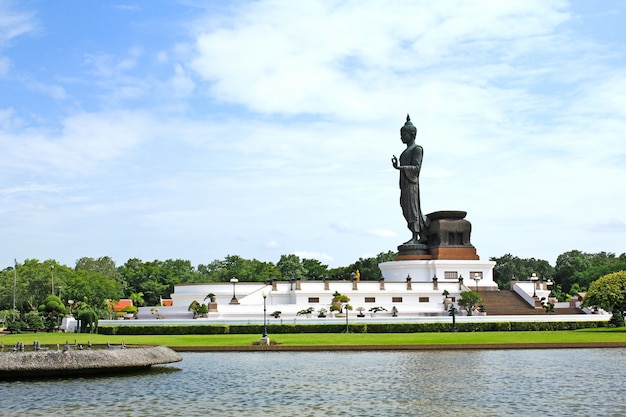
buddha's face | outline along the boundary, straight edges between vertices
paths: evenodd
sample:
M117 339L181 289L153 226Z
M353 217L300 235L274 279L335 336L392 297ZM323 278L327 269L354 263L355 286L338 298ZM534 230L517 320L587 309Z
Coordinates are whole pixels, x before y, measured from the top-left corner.
M403 143L407 144L415 140L415 135L410 130L406 129L401 129L400 131L401 135L401 139Z

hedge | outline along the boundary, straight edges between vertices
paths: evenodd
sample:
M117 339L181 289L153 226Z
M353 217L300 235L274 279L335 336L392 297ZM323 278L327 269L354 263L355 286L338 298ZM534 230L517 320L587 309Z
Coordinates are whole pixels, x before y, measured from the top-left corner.
M98 333L108 335L175 335L198 334L210 335L215 334L263 334L263 325L227 325L211 324L211 325L129 326L105 325L98 327ZM607 327L607 322L486 322L482 323L457 323L456 327L458 332L503 331L520 331L573 330L586 328ZM409 333L432 332L446 332L451 331L451 323L355 323L349 325L349 333ZM308 333L340 333L345 331L346 326L342 324L269 324L267 328L269 334Z

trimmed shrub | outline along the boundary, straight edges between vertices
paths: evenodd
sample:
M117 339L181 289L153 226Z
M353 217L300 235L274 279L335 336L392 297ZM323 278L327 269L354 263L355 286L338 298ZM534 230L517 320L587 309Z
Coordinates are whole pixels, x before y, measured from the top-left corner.
M128 326L108 325L99 327L98 333L108 335L175 335L198 334L208 335L215 334L263 334L263 325L258 324L242 325L197 324L199 325L137 326ZM463 323L456 322L458 332L503 331L552 331L602 327L608 326L606 322L491 322ZM450 332L453 324L449 322L417 323L349 323L349 332L354 333L409 333L432 332ZM312 333L343 333L346 329L345 324L269 324L267 328L269 334Z

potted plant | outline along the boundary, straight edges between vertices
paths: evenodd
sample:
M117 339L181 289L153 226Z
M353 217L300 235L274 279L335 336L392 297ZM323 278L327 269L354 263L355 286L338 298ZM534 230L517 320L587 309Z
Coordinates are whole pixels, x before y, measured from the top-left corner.
M188 310L189 311L193 312L193 318L195 319L197 318L199 314L199 310L201 305L197 300L195 300L189 305Z
M214 293L210 293L203 299L206 300L208 298L212 303L215 302L215 295Z
M468 315L472 317L475 307L481 303L483 297L479 293L471 291L461 291L461 297L458 301L458 305L466 310Z
M393 306L391 311L392 317L397 317L398 311L396 307L397 306Z
M449 293L448 290L444 290L442 294L444 298L443 302L444 304L444 308L448 309L448 306L452 304L452 298L451 298Z
M207 316L209 309L208 311L208 306L205 304L200 304L198 308L197 313L200 317L205 318L209 316Z
M275 318L280 318L281 314L281 311L275 311L270 314L270 315Z
M364 313L362 312L366 309L362 307L358 307L356 310L360 313L357 314L357 317L365 317Z
M342 299L343 297L347 298L347 296L345 296L341 295L338 291L335 291L331 304L331 311L336 311L341 312L342 308ZM336 307L336 309L332 309L332 307Z
M478 307L478 309L479 315L484 316L486 316L486 309L484 305L482 304L481 303Z
M378 306L377 306L369 309L370 312L372 317L375 317L378 312L383 311L387 311L384 307Z
M322 307L318 311L319 314L318 315L319 318L324 318L326 317L325 313L327 312L327 309Z
M309 308L301 310L298 313L297 311L297 316L306 315L307 317L311 317L312 313L313 313L314 309L313 307L309 307Z
M117 311L115 315L117 320L123 320L125 315L125 313L121 311L118 312Z
M347 304L350 300L351 299L347 296L337 292L333 293L332 306L338 307L337 309L341 314L343 309L342 306Z

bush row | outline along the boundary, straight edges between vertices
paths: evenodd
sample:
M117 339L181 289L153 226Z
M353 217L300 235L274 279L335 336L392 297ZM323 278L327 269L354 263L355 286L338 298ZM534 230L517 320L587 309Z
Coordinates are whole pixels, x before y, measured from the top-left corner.
M108 325L99 327L98 333L108 335L176 335L199 334L211 335L216 334L263 334L263 326L254 324L248 325L215 325L156 326L124 326ZM572 330L607 326L606 322L487 322L483 323L456 323L457 331L464 332L495 331L535 331L558 330ZM451 331L452 327L451 323L356 323L349 325L349 331L353 333L408 333L431 332L446 332ZM273 334L302 333L340 333L345 331L346 325L336 324L271 324L267 326L268 333Z

